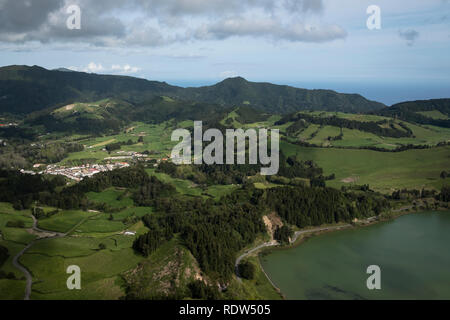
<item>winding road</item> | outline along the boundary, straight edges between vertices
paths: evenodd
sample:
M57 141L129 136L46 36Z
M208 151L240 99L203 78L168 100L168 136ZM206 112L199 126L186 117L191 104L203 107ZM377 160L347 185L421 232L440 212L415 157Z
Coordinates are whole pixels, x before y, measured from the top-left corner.
M266 247L277 246L278 244L278 242L276 240L272 240L274 241L264 243L258 246L247 251L236 259L235 266L235 271L237 278L241 283L242 281L242 279L239 275L239 269L238 267L241 261L249 255L261 249Z
M43 235L42 235L31 242L14 257L12 262L14 266L24 274L26 278L26 284L24 300L30 300L31 291L32 283L32 276L30 272L19 261L20 257L31 247L38 241L44 239L61 238L66 236L68 234L56 232L44 230L37 227L37 220L32 214L33 223L32 230Z

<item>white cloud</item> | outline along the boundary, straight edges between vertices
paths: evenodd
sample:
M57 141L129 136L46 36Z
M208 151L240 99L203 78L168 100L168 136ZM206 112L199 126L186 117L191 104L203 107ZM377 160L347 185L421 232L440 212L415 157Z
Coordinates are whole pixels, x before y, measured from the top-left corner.
M131 66L130 64L126 64L122 65L118 64L114 64L109 68L104 67L101 63L90 62L87 66L83 67L81 67L71 66L67 68L74 71L81 71L91 73L101 73L124 74L133 74L139 72L141 69L135 66Z
M207 39L221 40L233 36L244 36L264 38L275 38L295 42L322 42L345 37L345 31L335 25L328 27L326 23L316 21L314 31L300 26L307 25L308 17L321 14L324 10L323 0L143 0L120 0L45 0L29 9L30 0L2 0L0 4L0 42L23 43L34 41L45 43L57 42L64 43L90 44L94 47L160 47L175 43L182 43L194 40L201 41ZM82 16L80 30L70 30L66 27L67 13L65 9L69 3L80 5ZM317 34L316 29L323 30ZM290 33L291 28L296 29Z
M84 73L85 72L94 73L98 73L103 71L105 70L102 64L97 64L93 62L90 62L86 68L82 69Z
M114 69L119 71L119 72L127 74L139 72L137 71L141 70L137 67L133 67L128 64L122 66L118 65L115 65L116 69Z

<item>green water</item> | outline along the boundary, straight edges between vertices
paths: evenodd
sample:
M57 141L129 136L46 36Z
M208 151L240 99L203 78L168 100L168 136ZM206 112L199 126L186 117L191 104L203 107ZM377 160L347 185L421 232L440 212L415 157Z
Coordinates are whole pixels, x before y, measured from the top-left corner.
M262 265L269 276L288 299L450 299L450 212L425 212L400 217L392 221L378 224L365 228L349 229L326 234L311 238L296 248L275 251L261 258ZM366 272L369 265L378 265L381 269L381 290L367 290L366 282L369 276Z

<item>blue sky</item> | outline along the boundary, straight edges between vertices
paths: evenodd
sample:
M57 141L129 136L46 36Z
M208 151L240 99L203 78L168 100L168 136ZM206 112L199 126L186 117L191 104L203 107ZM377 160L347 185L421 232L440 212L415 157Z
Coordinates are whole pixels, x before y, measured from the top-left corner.
M361 93L367 97L389 104L405 100L450 97L450 0L411 0L407 1L363 0L164 0L95 0L0 0L0 65L22 64L43 66L50 69L64 67L80 71L136 76L186 86L194 86L212 84L225 78L240 75L251 81L263 81L309 88L334 89L341 92ZM77 4L81 10L81 30L70 30L66 28L67 6ZM369 30L365 23L369 16L365 11L370 4L381 8L381 30Z

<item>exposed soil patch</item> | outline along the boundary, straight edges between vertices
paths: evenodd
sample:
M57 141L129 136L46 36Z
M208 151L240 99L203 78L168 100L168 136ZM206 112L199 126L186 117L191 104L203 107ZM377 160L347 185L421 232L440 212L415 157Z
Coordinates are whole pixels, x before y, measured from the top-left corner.
M264 216L263 217L263 221L266 226L268 234L270 235L272 240L274 239L274 233L276 230L278 228L283 226L283 222L282 222L280 217L274 212L271 213L271 214Z
M356 176L352 177L348 177L344 179L341 180L341 182L348 183L356 183L359 179L359 177L355 177Z
M63 108L67 111L68 111L72 110L75 106L75 104L71 104L66 106Z

